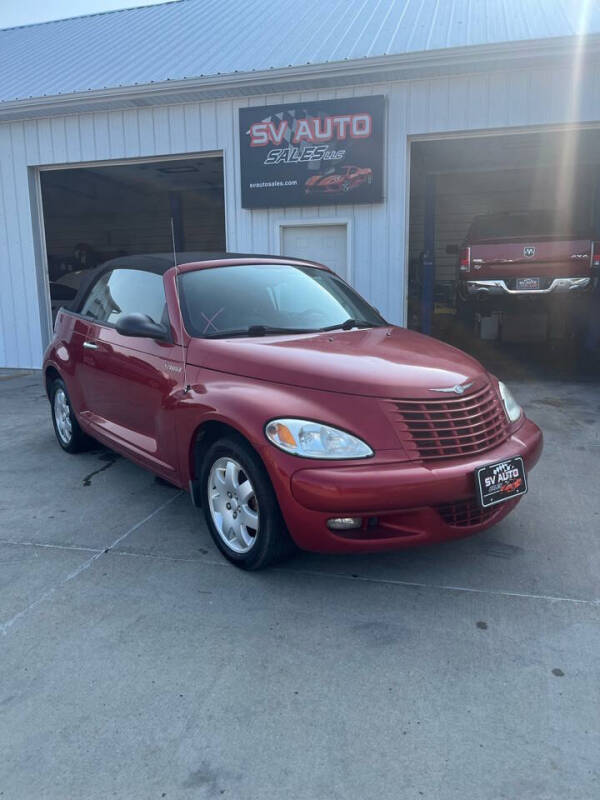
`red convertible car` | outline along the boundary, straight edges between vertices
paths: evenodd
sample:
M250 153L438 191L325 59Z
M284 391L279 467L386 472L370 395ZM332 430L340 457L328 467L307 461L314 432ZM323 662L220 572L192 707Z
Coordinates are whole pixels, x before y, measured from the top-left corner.
M305 184L305 191L307 194L314 193L344 193L352 190L365 183L372 183L373 177L371 168L362 168L354 166L343 166L343 167L310 177Z
M69 308L58 311L54 337L45 355L43 370L57 441L63 450L74 454L96 440L121 453L175 485L189 491L195 504L202 506L211 535L223 554L240 568L257 569L284 557L295 547L324 552L362 552L392 549L457 538L481 531L508 515L527 488L526 474L536 463L542 451L542 433L523 413L508 388L467 355L439 341L390 324L334 272L316 263L267 256L220 254L175 267L171 257L131 256L112 260L93 270Z

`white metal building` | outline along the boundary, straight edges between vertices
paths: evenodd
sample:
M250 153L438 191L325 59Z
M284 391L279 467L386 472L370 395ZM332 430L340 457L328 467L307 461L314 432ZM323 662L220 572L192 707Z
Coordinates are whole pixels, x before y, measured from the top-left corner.
M561 193L573 174L599 175L600 151L594 144L600 122L600 9L594 2L568 0L296 0L274 4L256 0L183 0L173 3L0 31L0 367L38 368L52 327L48 247L71 249L93 235L79 230L70 243L58 241L69 226L63 221L51 246L48 229L60 215L76 168L90 170L98 181L118 180L120 167L150 165L180 158L194 160L191 172L210 168L210 158L222 159L223 199L210 208L222 208L226 249L240 252L283 253L321 259L341 272L390 320L406 325L410 239L423 237L423 207L410 208L411 156L415 141L436 141L440 146L413 162L413 170L427 170L430 158L438 175L460 175L452 185L476 185L483 172L502 176L511 201L534 194L528 171L537 157L546 182L538 193ZM244 210L241 205L238 112L241 107L370 96L385 96L384 197L382 202ZM193 215L206 229L220 226L206 202ZM593 202L598 183L587 181L582 203ZM118 252L118 224L104 238ZM47 198L41 183L51 171ZM475 204L491 191L489 180ZM578 132L590 132L584 146ZM448 269L440 251L440 270Z

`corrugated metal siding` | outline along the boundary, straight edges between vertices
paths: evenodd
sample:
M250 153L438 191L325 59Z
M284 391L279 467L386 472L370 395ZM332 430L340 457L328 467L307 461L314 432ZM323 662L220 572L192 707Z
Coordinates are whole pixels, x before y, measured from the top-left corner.
M288 95L257 96L249 100L229 100L133 110L95 113L0 124L0 341L0 366L36 367L40 365L44 335L40 327L34 240L35 221L31 220L28 168L34 166L219 150L224 153L227 244L233 251L278 252L277 224L287 219L352 218L352 272L354 284L391 320L404 322L406 216L407 210L407 135L564 123L571 108L577 121L599 121L600 69L590 69L581 82L580 104L573 106L570 72L560 69L500 72L489 76L467 76L427 80ZM360 95L366 92L388 95L388 120L385 157L386 171L386 200L383 204L298 209L242 210L240 204L237 112L240 105L323 99L338 96Z
M270 0L184 0L174 3L119 11L0 31L0 101L68 94L74 92L254 71L466 46L548 38L600 32L600 4L586 0L396 0L297 0L275 3Z

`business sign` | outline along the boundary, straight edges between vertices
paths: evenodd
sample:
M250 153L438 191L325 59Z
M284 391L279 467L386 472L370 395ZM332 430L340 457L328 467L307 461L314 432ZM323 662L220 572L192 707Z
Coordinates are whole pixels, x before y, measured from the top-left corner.
M378 202L383 199L383 154L384 96L367 97L265 106L240 109L240 147L242 194L242 207L247 208L325 204Z

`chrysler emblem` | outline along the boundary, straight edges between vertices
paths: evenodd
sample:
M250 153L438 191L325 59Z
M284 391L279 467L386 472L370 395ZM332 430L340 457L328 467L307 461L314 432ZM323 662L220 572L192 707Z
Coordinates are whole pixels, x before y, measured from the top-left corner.
M530 258L534 256L535 254L535 247L531 246L524 247L523 254L526 257Z
M445 388L433 388L429 390L432 391L446 393L454 393L458 395L461 395L474 384L472 382L464 384Z

